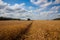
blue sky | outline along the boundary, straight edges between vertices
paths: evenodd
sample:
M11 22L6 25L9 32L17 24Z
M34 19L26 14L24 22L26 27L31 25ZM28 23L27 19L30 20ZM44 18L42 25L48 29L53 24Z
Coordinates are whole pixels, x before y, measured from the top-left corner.
M27 4L25 5L26 7L33 6L34 8L38 8L38 6L31 3L30 0L12 0L14 1L10 0L3 0L3 1L8 3L12 5L17 4L15 3L19 4L23 3Z
M26 3L28 6L28 4L31 5L31 4L30 0L12 0L14 1L10 0L3 0L3 1L8 3L12 5L16 4L16 3L20 4L21 3Z
M25 5L26 7L33 6L35 8L39 8L39 6L37 5L32 4L30 1L31 0L12 0L14 1L10 0L3 0L3 1L12 5L17 4L15 3L19 4L23 3L27 4ZM60 4L53 4L55 5L50 5L49 8L53 6L60 6ZM51 2L51 0L47 0L47 2ZM55 0L52 0L53 3ZM34 1L36 2L37 0Z
M33 20L45 20L50 19L48 20L56 18L60 18L59 14L60 16L60 0L0 0L0 12L1 10L0 14L2 14L0 16L10 17L16 18L20 18L25 19L29 18ZM4 13L4 14L3 15L3 13ZM13 16L11 16L11 15L12 15Z

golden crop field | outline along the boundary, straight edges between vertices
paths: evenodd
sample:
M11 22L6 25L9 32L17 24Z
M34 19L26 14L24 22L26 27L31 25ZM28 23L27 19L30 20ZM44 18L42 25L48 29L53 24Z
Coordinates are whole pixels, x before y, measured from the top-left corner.
M31 22L32 21L27 22L29 21L0 21L0 40L15 40L13 39L17 38L17 36L21 35L22 31L24 31L27 27L28 29L28 27Z
M34 21L0 21L0 40L60 40L60 21L58 20L49 20L51 21L45 20L46 21L42 20L44 21L38 20Z

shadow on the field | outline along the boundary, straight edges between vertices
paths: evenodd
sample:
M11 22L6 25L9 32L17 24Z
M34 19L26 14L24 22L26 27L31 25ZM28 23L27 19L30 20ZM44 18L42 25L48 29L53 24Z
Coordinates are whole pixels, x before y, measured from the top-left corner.
M23 29L22 28L22 32L21 30L20 33L14 38L11 39L13 40L24 40L26 38L22 37L27 33L28 33L30 28L32 24L33 23L29 24L27 28Z

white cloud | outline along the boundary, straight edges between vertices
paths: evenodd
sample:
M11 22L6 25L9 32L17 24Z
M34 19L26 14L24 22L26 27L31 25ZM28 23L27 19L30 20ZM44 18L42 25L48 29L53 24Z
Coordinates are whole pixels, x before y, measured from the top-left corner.
M10 8L15 9L22 8L23 7L24 8L25 3L20 3L22 4L16 4L11 6L9 5Z
M44 0L40 0L34 1L36 0L30 0L32 3L38 5L42 3L46 3L48 1Z
M33 11L33 12L38 13L35 15L39 15L36 17L39 19L52 19L58 17L57 13L58 15L59 13L58 14L60 7L60 6L53 6L53 7L48 10L50 11L41 11L44 10L49 6L52 5L59 3L60 3L60 0L55 0L55 2L52 2L52 0L49 2L46 1L48 0L40 0L34 1L36 0L31 0L32 3L39 6L40 8Z
M32 6L28 7L29 8L31 9L29 10L28 11L25 7L25 3L17 4L15 4L11 6L11 5L6 3L2 1L0 1L1 5L0 3L0 16L7 17L18 18L25 19L29 18L33 19L32 15L33 15L32 11L30 10L32 10Z
M46 7L52 4L52 2L48 2L50 3L46 3L42 5L39 6L41 7Z
M60 6L55 6L51 8L50 11L53 11L58 12L60 8Z
M33 12L37 13L34 15L34 19L46 20L46 19L50 20L51 19L58 18L59 14L58 12L60 11L58 11L60 8L60 6L56 6L52 7L49 11L42 11L42 10L46 9L44 8L37 9L33 11ZM57 14L58 14L58 15L57 16Z
M6 3L1 0L0 1L0 16L8 17L19 18L26 12L28 11L25 9L25 3L17 4L11 6L11 5ZM26 15L25 14L25 16L26 16Z
M60 4L60 0L55 0L55 4Z
M2 0L0 0L0 16L4 16L5 17L21 18L22 20L23 18L26 19L26 18L31 18L31 19L38 20L39 19L40 20L40 19L51 19L51 18L54 18L57 17L59 14L57 15L59 9L60 9L60 6L55 6L50 9L49 11L44 11L42 12L42 10L45 10L47 6L49 6L50 5L53 4L52 2L47 2L47 0L38 0L36 2L34 0L30 0L33 4L38 5L40 8L35 10L32 10L34 8L32 6L28 7L30 10L28 10L25 8L25 3L17 4L11 6L10 4L8 4L2 1ZM56 2L60 3L56 0ZM56 15L57 15L57 16Z
M33 9L33 7L31 6L29 6L29 9Z
M36 0L31 0L32 3L41 7L46 7L52 4L52 0L51 2L46 2L49 0L40 0L34 1Z

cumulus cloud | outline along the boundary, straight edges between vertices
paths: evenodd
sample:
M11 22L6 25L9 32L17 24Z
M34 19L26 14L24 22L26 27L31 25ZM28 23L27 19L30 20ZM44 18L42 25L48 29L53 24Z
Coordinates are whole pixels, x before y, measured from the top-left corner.
M56 3L59 4L60 4L60 0L56 0L55 3L56 5Z
M41 7L46 7L52 4L52 2L48 3L46 3L42 5L39 6Z
M47 12L46 9L50 7L47 7L58 3L59 5L60 1L60 0L56 0L53 2L52 3L53 0L51 0L49 3L48 0L40 0L34 1L36 0L31 0L32 3L39 6L41 8L34 10L35 13L39 13L35 15L39 15L36 17L39 19L50 19L48 20L55 18L57 18L60 12L59 13L60 9L59 11L60 7L60 6L55 6L51 7ZM43 11L44 10L46 11ZM57 16L57 14L58 14L58 15Z
M40 15L44 16L45 19L49 19L50 20L51 19L58 18L58 17L60 13L59 11L60 7L60 6L55 6L50 9L48 10L50 11L45 11L40 13Z
M56 1L50 0L48 3L48 0L40 0L34 1L36 0L30 0L31 2L32 3L41 7L46 7L53 4L60 4L60 0L54 0Z
M34 1L36 0L30 0L32 3L38 5L42 3L46 3L48 1L44 0L40 0Z
M60 3L60 0L55 0L54 2L50 1L50 2L47 2L47 0L37 0L36 2L35 0L30 0L35 5L39 6L39 8L37 8L37 9L33 10L33 7L32 6L27 7L29 8L29 10L26 9L26 6L25 6L26 4L25 3L21 3L21 4L14 4L14 5L11 5L2 1L2 0L0 0L0 16L4 16L5 17L21 18L21 19L27 19L27 18L33 19L33 20L46 20L46 19L53 19L53 18L60 17L58 15L60 15L60 14L59 14L60 12L59 11L60 11L60 6L54 6L50 8L47 12L46 9L48 8L49 5L52 5L53 3L56 3L57 4L57 3ZM45 11L44 11L45 10Z
M34 7L30 6L29 5L29 9L32 9Z
M32 8L32 6L28 7L30 10L27 10L25 7L25 3L17 4L11 5L2 1L3 0L0 0L0 16L7 17L17 18L24 19L30 18L33 19L35 17L31 17L34 15L32 11L33 6Z
M11 5L6 3L1 0L0 1L0 16L8 17L19 18L23 17L24 15L24 18L28 16L26 15L28 11L25 9L25 3L17 4Z
M31 11L34 13L32 17L32 18L36 20L36 19L41 20L50 20L55 18L59 18L60 16L60 11L59 13L60 9L59 11L60 7L60 6L55 6L51 8L50 7L49 11L41 11L46 9L44 8L42 8Z
M31 0L32 3L41 7L45 7L48 6L52 4L52 2L46 2L49 0L40 0L34 1L36 0Z

